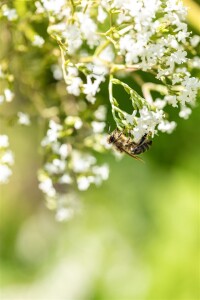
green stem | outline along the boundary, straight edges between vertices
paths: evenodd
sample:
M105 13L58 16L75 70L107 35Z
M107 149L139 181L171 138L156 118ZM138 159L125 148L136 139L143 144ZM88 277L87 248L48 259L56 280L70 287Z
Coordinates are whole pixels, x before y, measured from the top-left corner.
M72 9L72 14L76 13L75 12L75 8L76 8L73 0L70 0L71 5Z
M66 84L68 83L67 72L66 74L65 64L65 60L64 51L60 45L59 45L61 53L62 67L63 74L64 80Z
M109 78L109 100L111 104L112 114L118 128L120 129L120 125L118 124L122 121L116 117L116 112L123 115L123 116L125 115L124 111L123 111L118 107L116 105L117 102L115 98L114 100L113 93L113 84L112 79L113 81L113 75L111 74Z
M112 81L113 79L113 75L111 74L109 78L109 100L111 104L112 114L115 121L117 123L115 112L115 104L113 100L113 85Z
M94 56L99 56L99 54L111 43L109 42L111 41L107 40L98 47L97 48L94 54Z
M149 104L151 105L153 104L153 100L150 92L152 90L159 92L161 94L167 95L168 93L168 88L162 85L149 82L142 84L142 90L144 97Z

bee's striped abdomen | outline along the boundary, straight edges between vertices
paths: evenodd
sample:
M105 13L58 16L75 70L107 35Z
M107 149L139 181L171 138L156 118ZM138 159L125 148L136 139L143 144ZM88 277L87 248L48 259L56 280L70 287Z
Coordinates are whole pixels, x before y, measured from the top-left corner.
M149 149L152 143L152 141L147 141L133 149L132 152L137 155L138 155L144 152Z

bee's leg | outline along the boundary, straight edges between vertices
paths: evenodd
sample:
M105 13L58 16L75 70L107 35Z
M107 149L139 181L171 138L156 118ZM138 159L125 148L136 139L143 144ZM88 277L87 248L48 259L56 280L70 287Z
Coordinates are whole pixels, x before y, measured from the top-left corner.
M136 155L132 156L137 160L143 162L144 164L144 160L143 160L139 157Z
M113 131L112 135L113 134L115 134L113 135L118 134L116 138L116 141L120 138L123 132L119 132L117 128Z
M117 140L120 139L120 138L123 133L124 132L120 132L117 138Z
M129 136L127 142L127 144L129 144L131 139L131 136L130 131L128 132Z
M119 133L116 140L117 142L119 140L123 133L123 131ZM118 129L116 127L115 132L118 132Z

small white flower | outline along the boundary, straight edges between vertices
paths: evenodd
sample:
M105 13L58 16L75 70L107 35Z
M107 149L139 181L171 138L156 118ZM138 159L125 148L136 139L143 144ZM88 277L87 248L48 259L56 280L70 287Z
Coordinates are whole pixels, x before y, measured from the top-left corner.
M83 83L81 78L77 77L74 77L71 81L71 83L67 85L67 88L66 88L69 94L71 94L75 96L79 96L81 91L81 87Z
M69 148L67 144L62 144L59 149L58 152L60 155L62 159L66 159L69 154Z
M33 39L32 45L37 47L41 48L45 42L44 40L41 36L37 35L34 36L34 41Z
M109 168L107 164L105 164L101 166L94 166L92 169L93 173L96 175L101 176L99 177L103 180L107 180L109 176Z
M172 85L176 85L176 84L181 82L180 74L174 73L172 76ZM177 72L177 69L176 70Z
M13 154L11 150L8 150L5 152L4 153L0 159L0 162L3 164L13 165L14 163L14 159Z
M73 151L72 154L72 168L74 172L79 173L83 173L88 171L92 165L94 165L96 161L96 158L94 156L87 154L82 154L81 152L77 151Z
M180 110L179 115L181 118L188 119L190 114L192 113L192 110L190 108L186 107L182 107L181 112Z
M192 68L200 69L200 57L196 56L192 58L189 62L189 66Z
M195 47L193 48L197 47L200 42L200 36L199 35L195 35L191 37L190 40L192 47Z
M81 119L79 118L77 118L74 125L74 128L78 130L79 129L82 127L83 123Z
M43 179L43 181L39 183L39 187L41 191L50 197L54 197L56 194L56 192L53 186L52 180L51 179L47 177L48 178Z
M169 134L173 132L173 131L176 127L176 123L174 121L170 122L166 121L162 121L158 126L158 128L161 132L165 132L169 133Z
M106 124L105 122L101 122L93 121L91 122L92 128L94 133L101 133L103 132L106 125Z
M155 107L162 110L166 105L166 101L163 99L157 98L154 102Z
M0 135L0 148L7 148L9 145L9 140L7 135Z
M30 125L30 118L28 114L22 112L18 112L17 116L18 114L18 122L19 124L27 126Z
M67 73L68 76L74 78L72 77L77 77L79 73L77 68L73 66L69 66L71 65L67 66L67 71L68 75Z
M101 5L99 5L98 8L98 13L97 20L101 23L103 23L105 20L107 16L107 14L103 9Z
M55 12L53 13L58 14L61 10L62 8L65 4L65 0L42 0L42 3L45 9L50 12Z
M83 90L84 94L87 94L86 99L93 104L94 103L96 99L95 96L96 94L99 90L99 86L102 81L104 81L104 77L103 76L89 75L87 77L87 83L83 85L84 89ZM92 83L92 79L94 80Z
M71 56L72 55L79 49L83 42L82 40L81 33L79 27L77 23L72 24L74 25L67 25L67 27L64 23L64 30L62 33L63 38L65 38L68 46L68 52Z
M51 67L51 71L52 69L54 79L59 80L60 80L64 77L63 76L62 70L60 66L56 64L53 64Z
M57 168L58 172L63 172L66 166L66 162L62 160L58 159L54 159L52 163L53 163L53 165Z
M11 102L12 101L14 97L14 93L9 89L5 89L4 91L5 99L7 102Z
M6 6L8 5L4 5L2 8L3 14L9 21L13 21L17 19L18 17L18 15L16 9L11 9Z
M69 174L64 174L64 175L60 177L59 182L59 183L64 184L71 184L72 183L72 179Z
M62 130L62 125L61 125L57 123L53 120L50 120L49 124L49 128L54 131L57 131Z
M80 26L80 30L82 34L82 35L86 41L90 48L92 48L96 45L98 45L99 41L99 37L97 34L96 36L97 26L94 20L90 18L87 14L83 14L82 12L79 12L78 11L77 16L79 20Z
M125 116L126 122L129 124L133 125L134 121L135 123L135 118L137 111L133 111L133 113L131 115L127 113Z
M104 105L100 105L96 111L95 111L94 115L96 118L97 119L101 121L104 121L106 118L107 109L106 108Z
M89 178L88 178L85 176L81 176L77 178L77 182L78 188L80 191L84 191L88 189L90 185L90 181Z
M174 95L168 95L164 97L164 101L166 101L166 102L174 107L175 107L179 106L177 104L177 97Z
M187 52L180 49L175 52L173 53L172 54L171 56L177 64L182 64L180 63L186 62L186 60Z
M70 126L74 126L74 128L78 130L79 129L82 127L83 123L80 117L76 116L69 116L65 119L65 123Z
M54 142L56 142L59 136L60 132L63 128L62 125L61 125L57 123L53 120L50 120L49 125L49 129L47 130L47 134L43 139L41 143L42 147L44 147Z
M72 208L68 207L69 208L62 207L57 209L59 210L56 212L56 216L55 217L57 221L61 222L70 220L74 215L74 210Z
M53 163L46 163L44 167L45 170L50 174L57 174L61 173L65 170L66 166L66 162L58 159L55 159L51 162Z
M4 184L8 183L9 178L12 174L12 172L10 168L6 165L2 164L0 164L0 183L2 184Z
M171 47L175 49L178 49L179 45L179 44L175 38L172 38L171 42L170 43Z

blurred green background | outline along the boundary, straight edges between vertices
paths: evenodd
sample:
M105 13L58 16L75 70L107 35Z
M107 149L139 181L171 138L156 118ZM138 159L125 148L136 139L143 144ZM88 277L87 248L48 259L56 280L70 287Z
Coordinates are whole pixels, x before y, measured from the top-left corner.
M27 300L44 299L67 300L200 300L199 279L199 245L200 213L199 209L200 189L200 129L199 122L200 108L198 104L188 121L178 119L178 127L172 135L162 134L155 138L152 149L143 156L145 165L126 156L121 161L117 161L110 155L103 155L99 157L100 162L109 162L111 172L109 180L98 188L94 187L80 195L83 202L83 212L68 223L59 223L55 221L54 214L47 209L42 194L38 191L36 173L41 164L41 158L38 150L43 133L39 123L34 121L29 129L18 126L6 128L6 132L10 137L11 148L15 153L14 173L9 184L0 187L0 289L0 299ZM16 101L16 107L23 107L24 101L19 95ZM26 59L30 57L19 57L18 61ZM50 81L47 73L46 82ZM10 109L9 105L4 110ZM49 83L48 88L53 86Z

